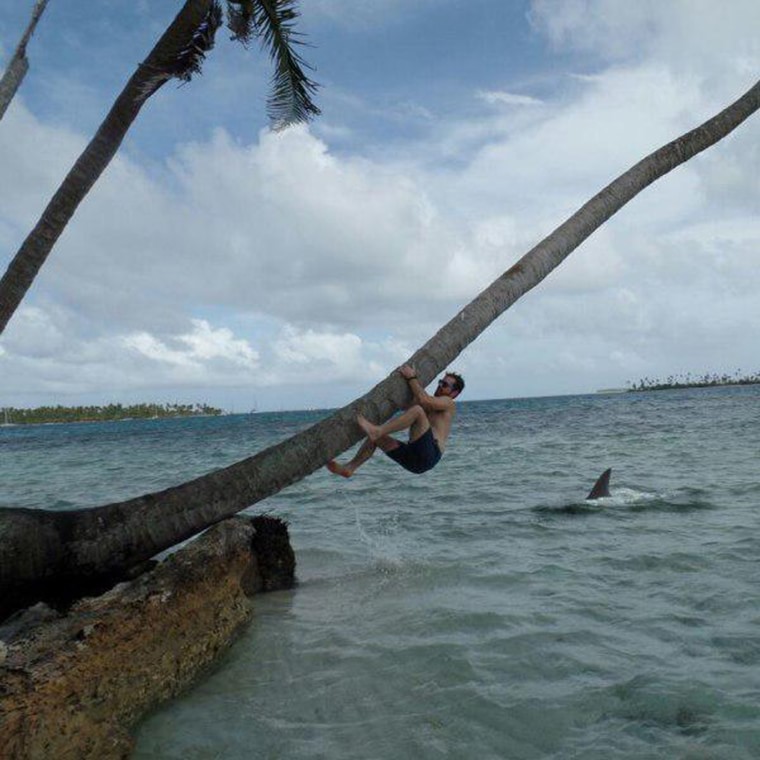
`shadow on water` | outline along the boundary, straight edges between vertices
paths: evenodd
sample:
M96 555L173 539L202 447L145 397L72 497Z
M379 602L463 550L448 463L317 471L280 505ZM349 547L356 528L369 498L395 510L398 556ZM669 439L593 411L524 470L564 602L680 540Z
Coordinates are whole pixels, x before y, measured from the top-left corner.
M569 503L536 505L530 508L535 513L547 516L592 516L601 515L608 516L635 513L652 513L656 512L685 513L715 509L716 505L709 499L707 493L700 489L688 488L675 493L651 493L627 489L622 489L608 497L592 500L574 501Z
M637 676L627 681L607 688L607 702L614 708L608 717L614 716L638 724L663 728L667 730L675 730L683 734L693 736L703 734L709 727L712 715L716 708L716 696L702 684L693 682L684 684L666 683L649 676Z
M597 503L581 502L574 502L569 504L557 505L540 505L532 507L531 511L542 515L571 516L588 516L597 515L604 512L604 508Z

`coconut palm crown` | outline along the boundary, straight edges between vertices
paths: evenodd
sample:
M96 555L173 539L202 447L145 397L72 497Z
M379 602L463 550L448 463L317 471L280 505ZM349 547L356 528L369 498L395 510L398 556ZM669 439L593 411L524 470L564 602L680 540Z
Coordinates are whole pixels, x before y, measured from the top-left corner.
M309 67L298 53L295 46L304 44L301 34L294 30L294 24L299 15L296 0L226 0L227 24L233 39L247 47L254 38L259 39L275 64L275 70L272 80L272 91L267 102L267 111L274 128L282 128L291 124L305 121L321 112L312 100L318 86L305 73L304 69ZM206 54L213 47L216 33L223 22L223 10L220 2L213 0L205 17L167 72L178 79L189 81L194 74L199 73Z

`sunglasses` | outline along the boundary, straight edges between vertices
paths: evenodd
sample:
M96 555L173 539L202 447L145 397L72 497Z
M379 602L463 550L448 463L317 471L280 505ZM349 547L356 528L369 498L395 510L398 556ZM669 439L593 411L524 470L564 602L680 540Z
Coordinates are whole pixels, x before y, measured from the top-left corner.
M455 384L451 382L442 379L438 381L438 386L441 387L447 388L451 390L455 389Z

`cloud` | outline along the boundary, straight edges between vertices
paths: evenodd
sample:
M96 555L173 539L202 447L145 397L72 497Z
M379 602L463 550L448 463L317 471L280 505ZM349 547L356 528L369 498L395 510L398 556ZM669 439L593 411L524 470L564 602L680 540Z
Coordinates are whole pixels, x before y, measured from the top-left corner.
M113 392L152 387L192 387L200 385L251 385L251 374L259 367L259 354L246 340L236 338L228 328L215 328L204 320L191 320L188 332L175 335L157 336L146 331L124 334L107 333L95 336L76 329L78 325L57 307L22 306L3 337L3 351L0 355L0 368L5 393L40 392L79 393L107 388ZM59 328L58 319L63 314L64 326Z
M354 333L340 333L310 329L300 329L292 325L285 325L272 343L272 355L270 359L269 383L340 382L361 382L370 383L389 368L402 362L409 354L409 348L392 339L374 341L363 339Z
M280 358L286 362L298 364L309 364L313 362L324 362L341 364L347 360L351 363L355 363L361 348L361 339L353 334L318 333L310 329L300 332L291 326L287 326L280 337L274 344L274 349Z
M328 387L334 383L371 383L388 368L398 365L409 355L410 348L393 338L367 339L354 334L300 327L285 323L257 348L227 327L215 327L206 320L190 319L185 332L164 334L146 331L97 335L87 334L57 307L22 306L4 336L0 352L0 370L4 393L27 397L48 393L71 395L101 393L118 394L174 390L186 395L198 388L288 389L311 384ZM57 323L62 314L65 323L59 330Z
M663 3L652 0L640 0L635 3L621 3L616 0L533 0L529 16L534 26L558 47L594 52L608 62L656 60L666 64L675 72L701 76L706 82L718 82L727 75L754 76L760 66L760 44L756 30L760 21L760 6L753 0L734 0L729 11L710 0L673 0Z
M539 105L543 102L539 99L531 96L515 94L502 91L479 91L475 94L478 98L491 105L503 105L515 106L529 105L527 106Z
M224 328L214 329L206 320L192 319L192 332L176 336L175 342L182 344L182 348L173 349L147 332L141 332L128 335L123 339L125 345L152 360L186 367L197 366L210 360L219 360L248 369L255 369L258 365L259 354L244 340L236 339L231 330Z
M116 158L94 192L86 199L38 278L48 298L76 305L77 312L113 329L176 331L193 309L226 308L301 324L364 325L397 321L398 309L412 300L422 305L461 295L459 251L463 248L458 232L441 219L412 168L380 164L361 157L335 157L323 142L301 127L281 133L262 132L257 143L244 146L219 129L208 143L187 144L174 156L165 172L152 175L123 155ZM36 138L45 140L47 129L20 108L8 125L9 139L0 146L0 158L14 154L12 136L22 130L30 137L28 151ZM21 231L38 205L38 194L25 193L23 202L9 205L8 224ZM414 280L425 276L429 286L419 289ZM5 195L12 195L10 183L5 183Z

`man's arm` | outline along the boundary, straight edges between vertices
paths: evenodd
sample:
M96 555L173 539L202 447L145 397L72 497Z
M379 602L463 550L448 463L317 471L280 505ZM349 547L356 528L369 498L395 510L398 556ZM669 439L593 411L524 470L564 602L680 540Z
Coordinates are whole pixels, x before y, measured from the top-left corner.
M426 411L445 411L454 408L454 401L446 397L435 397L428 394L419 381L415 369L409 365L404 365L398 369L400 373L407 381L414 398L414 402L418 404Z

